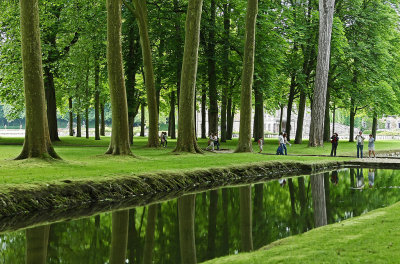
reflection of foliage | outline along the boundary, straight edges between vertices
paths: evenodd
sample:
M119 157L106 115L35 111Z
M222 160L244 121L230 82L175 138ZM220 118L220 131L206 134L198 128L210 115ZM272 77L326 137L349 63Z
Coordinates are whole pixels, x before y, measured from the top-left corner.
M272 181L252 187L253 200L253 240L255 249L278 239L306 231L314 226L313 221L312 197L309 177L298 177L292 179L293 187L291 194L289 179L283 187L276 181ZM345 169L338 172L338 184L334 184L335 174L325 173L325 189L328 223L338 222L351 217L357 216L380 207L392 204L400 200L400 189L389 187L400 186L399 172L388 170L378 170L374 172L374 188L368 188L368 169L362 169L365 186L362 190L354 189L357 179L357 175L361 177L361 171ZM50 229L47 263L107 263L109 259L111 236L111 214L107 213L99 216L53 224ZM215 253L216 257L224 255L224 247L228 245L230 254L240 251L239 194L238 188L228 188L226 201L222 196L222 191L218 189ZM153 263L180 263L179 233L176 200L171 200L160 205L156 223L155 246L153 252ZM197 257L199 262L207 259L207 251L209 224L210 192L205 192L196 196L196 217L195 224ZM0 236L0 263L24 263L25 231L4 234ZM135 221L135 227L129 225L129 229L136 228L135 244L128 246L128 256L134 248L135 259L139 264L142 257L147 218L147 207L135 208ZM229 236L225 240L224 233L224 228L229 229ZM223 209L224 205L228 210L227 218L224 217ZM305 197L303 204L300 197ZM304 179L304 187L300 184Z

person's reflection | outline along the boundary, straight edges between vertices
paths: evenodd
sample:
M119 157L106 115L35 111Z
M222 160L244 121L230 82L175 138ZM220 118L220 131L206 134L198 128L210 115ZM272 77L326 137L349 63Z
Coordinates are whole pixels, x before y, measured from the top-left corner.
M279 179L279 183L281 187L284 187L285 186L287 182L286 179Z
M356 177L357 175L356 188L358 189L362 189L364 186L364 182L363 169L357 168L357 173Z
M42 264L46 263L48 243L50 225L41 226L27 229L26 230L26 264Z
M195 243L195 232L194 228L195 210L195 193L190 195L186 195L178 198L178 205L179 227L180 248L181 254L181 258L182 264L190 264L197 263Z
M373 188L374 184L375 173L375 169L369 169L368 173L369 187L369 188Z
M122 211L117 211L112 213L112 232L111 245L110 260L110 264L124 264L126 261L126 255L128 236L128 232L129 210L124 210Z
M338 171L332 171L331 178L331 180L332 184L337 185L339 180L338 175Z
M241 247L242 251L247 252L253 250L252 231L252 221L251 198L251 185L247 186L239 187L240 199L240 223L241 243Z
M326 225L327 223L326 203L325 196L324 175L323 173L321 174L312 175L310 176L311 180L312 198L313 199L314 219L315 227L318 227Z

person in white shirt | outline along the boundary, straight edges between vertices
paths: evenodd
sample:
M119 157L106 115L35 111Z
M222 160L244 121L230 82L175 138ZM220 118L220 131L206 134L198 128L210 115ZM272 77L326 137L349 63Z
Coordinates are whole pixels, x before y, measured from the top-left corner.
M287 140L287 135L285 132L283 135L283 148L285 152L285 155L287 155L287 149L286 145L289 144L291 146L290 142Z
M214 136L213 134L210 134L208 144L209 142L209 144L206 149L207 151L211 146L213 152L214 150L214 145L215 141Z
M283 155L283 151L285 147L284 148L285 143L284 136L283 138L283 134L281 131L278 138L279 147L278 149L278 153L276 154Z
M363 158L363 153L364 139L365 139L362 135L362 131L359 131L359 136L358 134L355 138L357 145L357 158Z

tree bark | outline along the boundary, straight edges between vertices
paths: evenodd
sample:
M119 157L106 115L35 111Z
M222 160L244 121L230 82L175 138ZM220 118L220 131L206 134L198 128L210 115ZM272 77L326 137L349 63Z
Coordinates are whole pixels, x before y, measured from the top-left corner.
M295 141L294 143L297 144L302 144L303 132L304 117L306 106L306 99L307 97L305 91L301 90L300 93L300 97L298 114L297 125Z
M173 0L173 6L175 13L175 19L174 23L175 27L175 48L176 70L176 74L177 90L177 94L178 114L179 112L180 92L181 82L182 60L182 50L181 48L183 44L182 42L181 35L181 28L180 23L181 14L179 11L179 4L178 0Z
M145 136L145 106L143 102L141 104L141 127L140 136L143 137Z
M252 89L254 70L255 36L256 20L258 9L258 0L248 0L246 16L246 33L245 41L243 65L242 77L241 94L240 117L239 140L238 145L235 152L252 152L251 131L252 93Z
M50 225L45 225L47 226L42 226L26 229L26 259L25 264L45 264L47 257L47 252L49 237L49 233Z
M222 201L223 219L224 223L223 225L222 236L223 234L222 241L222 255L224 256L229 254L229 240L230 236L229 227L230 219L228 215L229 192L229 188L223 188L222 191Z
M190 195L186 195L178 198L178 205L179 227L179 236L180 244L181 260L182 264L193 264L197 263L196 255L195 238L194 222L195 216L195 193Z
M131 155L129 140L128 115L127 99L126 94L122 61L121 40L121 0L107 0L107 64L110 92L112 112L112 132L110 145L106 153L106 154L119 155Z
M318 52L316 74L316 79L313 98L311 116L311 121L309 147L323 146L324 118L326 103L327 84L329 71L330 51L334 6L334 0L321 0L319 3L320 20L319 29L319 37Z
M207 259L211 259L215 258L216 254L215 255L216 247L216 240L217 228L218 198L218 190L211 190L210 193L210 201L208 213L208 233L207 254Z
M296 77L295 73L292 73L291 76L291 80L289 96L287 108L287 114L285 131L287 135L287 139L288 141L290 140L291 126L291 116L293 105L295 95L296 91L295 92L296 84ZM296 46L294 49L298 50L297 49Z
M206 88L205 86L202 86L202 90L201 111L202 118L201 127L201 138L205 139L206 137L207 139L206 126L206 103L207 99Z
M195 134L194 113L194 97L196 82L198 55L200 29L200 25L202 6L203 0L189 0L187 11L184 53L182 68L180 96L178 126L178 138L175 152L179 152L202 153L201 149L198 147Z
M101 136L105 136L105 118L104 103L101 103L100 106L100 114L101 118L100 127L100 134Z
M122 211L112 212L112 226L111 243L110 260L110 264L124 264L126 259L126 254L128 239L128 232L129 212L127 209Z
M253 250L252 231L252 222L251 189L251 185L247 186L239 187L240 197L240 224L241 244L241 248L243 252L248 252Z
M76 137L81 137L81 115L78 111L77 116L77 132Z
M72 97L69 97L69 136L74 136L73 125L74 120L73 117L73 104Z
M331 135L330 130L330 110L329 106L330 102L330 93L329 88L328 86L326 97L325 117L324 120L324 131L323 138L324 142L330 142Z
M95 101L94 105L95 111L95 140L100 140L100 119L99 115L100 109L100 87L99 82L100 68L98 58L97 58L95 62L96 63L94 72L95 78Z
M37 158L59 158L52 146L49 134L48 123L46 115L46 107L44 86L42 68L42 55L40 43L38 0L20 0L20 7L21 44L24 81L25 100L26 130L24 143L22 151L16 159Z
M47 116L49 129L49 133L51 141L60 141L59 137L58 136L57 115L56 98L55 92L54 77L49 67L45 66L44 68L45 84L46 89L45 90L46 99L47 111Z
M148 25L147 10L146 1L137 0L133 0L136 10L137 18L139 29L144 69L147 100L148 113L149 117L148 140L148 147L158 147L159 145L158 124L158 114L156 98L156 91L155 87L154 74L151 51L150 42L148 34Z
M233 106L232 108L232 91L229 91L228 93L227 112L227 140L232 140L233 130L234 115L235 111Z
M230 42L230 6L227 0L223 5L224 32L223 35L223 55L222 74L224 81L222 85L221 108L221 142L226 142L227 136L227 96L230 85L229 80L229 64Z
M376 141L377 125L377 117L376 113L374 113L372 127L372 133L373 137L375 140Z
M314 215L314 219L315 227L319 227L322 226L327 225L326 205L325 196L324 178L324 174L322 173L323 174L312 175L310 176L311 180L311 184L313 203Z
M354 136L355 118L355 101L352 96L351 98L350 107L350 127L349 138L349 142L354 142Z
M282 105L281 104L280 110L280 114L279 129L279 134L282 133L282 129L283 115L284 106Z
M146 234L144 247L143 260L143 264L149 264L153 263L154 240L155 233L156 223L156 221L158 204L153 204L148 207L148 212L146 230Z
M255 85L254 87L255 95L255 113L257 113L257 120L256 124L254 128L255 132L254 135L254 139L256 142L260 138L264 138L264 97L263 92L259 85Z

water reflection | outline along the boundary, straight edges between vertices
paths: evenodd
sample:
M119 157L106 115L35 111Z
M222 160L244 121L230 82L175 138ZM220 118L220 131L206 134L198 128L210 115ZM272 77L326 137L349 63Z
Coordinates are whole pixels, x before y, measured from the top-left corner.
M257 249L278 239L307 231L315 227L343 220L383 206L392 204L400 200L400 188L392 188L400 185L400 171L389 171L356 168L335 172L331 172L305 177L288 178L280 180L235 188L224 188L195 195L191 194L172 201L121 211L103 214L88 218L51 224L51 226L36 227L19 232L0 234L0 263L148 263L194 263L229 254Z

